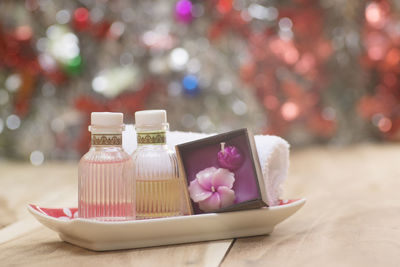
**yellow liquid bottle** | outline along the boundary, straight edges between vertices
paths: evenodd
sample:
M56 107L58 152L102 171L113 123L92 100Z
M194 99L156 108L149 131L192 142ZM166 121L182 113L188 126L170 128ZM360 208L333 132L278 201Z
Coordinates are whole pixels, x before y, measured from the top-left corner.
M149 218L158 218L163 217L178 216L183 214L180 210L180 192L179 188L180 188L179 180L175 179L169 179L165 180L136 180L136 186L138 194L136 198L138 204L137 206L138 218L144 219Z
M183 215L182 206L182 185L179 178L177 158L174 151L170 150L166 144L166 132L168 129L168 124L166 121L166 112L163 110L150 110L146 111L140 111L135 113L135 117L138 147L132 155L133 163L133 174L136 185L136 219L146 219L166 217Z

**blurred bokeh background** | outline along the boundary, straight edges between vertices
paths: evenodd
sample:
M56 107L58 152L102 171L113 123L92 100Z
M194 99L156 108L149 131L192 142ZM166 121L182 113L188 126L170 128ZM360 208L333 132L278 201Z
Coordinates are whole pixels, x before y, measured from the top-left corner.
M313 144L347 144L363 141L395 141L400 139L400 1L290 0L202 0L156 1L100 0L60 1L42 0L10 1L2 0L0 4L0 159L28 159L34 166L53 159L76 159L88 149L89 135L87 128L91 111L124 111L126 123L133 123L133 113L140 109L162 108L167 110L171 129L187 131L221 132L246 126L256 133L275 134L284 137L295 147Z

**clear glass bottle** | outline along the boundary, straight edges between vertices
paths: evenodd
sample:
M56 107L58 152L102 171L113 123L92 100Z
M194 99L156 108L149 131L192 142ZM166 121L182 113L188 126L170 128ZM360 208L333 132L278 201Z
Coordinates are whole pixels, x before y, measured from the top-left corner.
M133 182L133 165L132 158L122 149L122 131L124 130L123 117L123 113L97 112L91 113L91 126L88 127L91 132L91 146L89 151L80 159L78 174L79 178L78 189L78 211L79 217L100 220L111 221L130 220L135 219L135 185Z
M134 179L136 182L136 215L137 219L145 219L176 216L183 215L181 195L182 194L181 181L179 178L177 158L174 151L170 150L166 144L166 133L169 127L166 118L166 110L148 110L146 111L139 111L135 113L135 118L138 148L132 154L134 169Z

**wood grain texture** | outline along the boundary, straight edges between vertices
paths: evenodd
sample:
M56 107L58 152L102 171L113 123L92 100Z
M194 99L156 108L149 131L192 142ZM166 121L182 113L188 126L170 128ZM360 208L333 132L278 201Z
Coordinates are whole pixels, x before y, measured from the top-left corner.
M228 250L233 240L226 240L150 248L107 252L94 252L71 245L60 240L56 233L39 224L27 211L26 204L32 203L48 207L72 207L77 206L77 170L76 163L63 164L57 163L46 164L40 167L35 167L29 164L0 163L0 266L135 266L218 266Z
M61 241L54 232L44 227L40 227L24 236L0 245L0 262L2 262L2 266L14 265L19 266L141 266L214 266L218 266L225 254L232 240L226 240L211 242L203 242L188 244L139 249L99 252L90 251Z
M222 266L356 266L400 266L400 145L373 145L369 144L346 148L315 148L292 152L289 178L285 186L286 197L307 197L307 203L297 214L277 226L270 236L243 238L236 240L227 256L224 260Z

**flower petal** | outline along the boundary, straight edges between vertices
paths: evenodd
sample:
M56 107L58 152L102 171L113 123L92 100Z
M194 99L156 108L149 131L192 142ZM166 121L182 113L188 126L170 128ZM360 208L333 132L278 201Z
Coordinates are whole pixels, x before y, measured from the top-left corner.
M196 174L196 177L200 185L205 189L211 191L211 187L212 185L211 181L214 174L217 170L215 167L210 167L201 171Z
M207 212L214 211L220 208L221 201L220 198L219 193L215 192L217 193L212 193L212 196L200 202L199 203L199 208L203 211Z
M234 190L230 189L229 188L224 186L220 186L219 188L218 186L218 192L220 196L221 202L221 208L227 207L233 204L234 204L235 197L235 193Z
M216 189L220 186L225 186L231 189L235 180L234 175L235 174L224 168L219 168L214 174L212 177L212 184Z
M212 195L212 192L206 190L199 184L197 179L196 179L191 182L188 189L190 194L191 199L195 202L198 202L204 200Z

